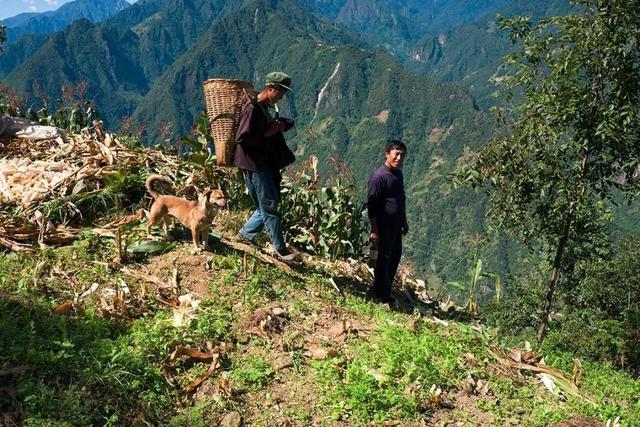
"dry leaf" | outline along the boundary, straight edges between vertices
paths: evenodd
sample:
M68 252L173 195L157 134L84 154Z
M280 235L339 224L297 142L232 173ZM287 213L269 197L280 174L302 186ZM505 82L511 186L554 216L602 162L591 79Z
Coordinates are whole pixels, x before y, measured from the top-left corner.
M386 380L386 376L378 371L374 369L370 369L366 372L379 382L381 383L385 381Z
M61 315L69 313L73 308L73 302L69 300L67 300L52 309L53 313Z

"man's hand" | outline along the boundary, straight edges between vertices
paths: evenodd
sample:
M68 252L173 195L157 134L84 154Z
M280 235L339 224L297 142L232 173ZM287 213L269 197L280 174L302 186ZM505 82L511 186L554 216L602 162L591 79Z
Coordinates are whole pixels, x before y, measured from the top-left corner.
M376 249L377 249L379 240L379 237L377 232L372 231L370 234L371 248Z
M409 229L408 223L407 225L406 223L402 225L401 229L401 233L404 235L406 235L408 233Z
M279 132L283 132L285 128L285 123L279 120L273 120L269 125L265 131L264 136L268 138L278 133Z

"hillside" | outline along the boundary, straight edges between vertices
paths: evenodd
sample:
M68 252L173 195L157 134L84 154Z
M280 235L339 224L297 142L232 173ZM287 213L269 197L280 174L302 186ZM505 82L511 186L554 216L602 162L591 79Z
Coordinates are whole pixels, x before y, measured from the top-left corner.
M194 253L180 228L172 231L175 243L148 242L140 215L130 213L148 205L140 186L148 173L159 172L174 178L177 192L186 191L190 175L200 187L206 185L201 169L170 155L136 146L133 140L98 133L70 135L66 142L48 141L2 140L7 154L1 165L7 178L15 177L8 165L30 162L33 173L58 174L61 166L81 169L64 185L43 193L27 210L44 211L53 223L43 229L15 211L15 202L4 199L0 208L0 288L0 357L0 419L3 425L168 425L172 426L241 425L335 426L378 425L427 426L601 426L609 420L622 427L640 423L639 381L609 366L545 348L530 349L526 343L515 346L499 343L493 329L486 328L452 305L431 300L409 275L397 283L397 304L390 307L372 302L366 297L370 276L356 260L331 261L306 255L304 267L284 270L267 262L265 253L229 239L248 214L228 177L220 182L230 198L231 210L218 212L210 240L212 252ZM55 201L62 210L69 201L83 209L83 216L60 217ZM118 249L120 240L129 248L128 253ZM225 172L213 169L219 180ZM26 186L25 180L8 180Z
M34 94L33 85L37 81L41 91L54 99L60 96L61 86L65 83L88 82L87 99L93 99L99 107L106 123L111 126L117 126L122 118L131 115L141 97L149 91L154 79L179 57L225 8L225 2L212 2L201 0L186 0L166 2L153 0L134 4L114 17L113 21L102 25L95 25L86 20L77 21L62 32L54 33L42 47L13 69L5 78L5 84L26 95L28 103L36 103L41 100ZM41 72L43 66L50 72L43 76ZM8 49L7 56L15 50ZM181 21L176 20L175 16L181 16Z
M63 5L56 10L47 12L37 13L25 13L0 21L0 25L7 26L7 43L12 44L16 42L24 35L47 34L62 30L76 20L83 18L95 23L104 21L121 11L130 6L128 2L124 0L74 0Z
M505 5L473 22L465 24L433 34L428 34L414 44L404 63L411 72L444 81L458 82L468 87L481 109L488 110L491 106L499 104L502 100L499 94L499 89L490 79L499 73L504 56L513 50L514 46L506 34L497 28L497 12L505 17L528 16L536 20L546 16L564 15L571 11L571 5L566 0L543 0L534 2L523 0L518 0Z
M317 0L303 0L302 3L318 11L330 19L361 35L370 45L382 47L386 51L403 58L409 53L411 46L423 37L445 31L467 22L473 22L487 13L495 10L509 3L513 0L453 1L411 0L338 0L329 1Z

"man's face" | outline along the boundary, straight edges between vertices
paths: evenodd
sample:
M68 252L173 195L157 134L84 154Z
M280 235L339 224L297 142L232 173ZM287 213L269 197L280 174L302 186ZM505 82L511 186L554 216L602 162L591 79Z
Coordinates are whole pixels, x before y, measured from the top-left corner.
M286 94L287 90L279 86L269 86L267 91L268 95L269 102L273 105L274 105L281 100L284 96Z
M386 158L385 163L389 168L393 169L397 169L401 167L404 161L406 154L406 150L395 148L386 153Z

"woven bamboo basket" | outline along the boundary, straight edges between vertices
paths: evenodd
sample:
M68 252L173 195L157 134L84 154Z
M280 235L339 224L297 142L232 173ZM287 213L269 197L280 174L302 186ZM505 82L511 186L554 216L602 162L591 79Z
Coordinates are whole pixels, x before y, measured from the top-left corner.
M242 107L247 100L247 96L253 93L253 86L248 82L242 80L228 79L209 79L203 83L204 97L211 135L214 140L217 162L221 166L231 166L234 148L235 135L239 122Z

